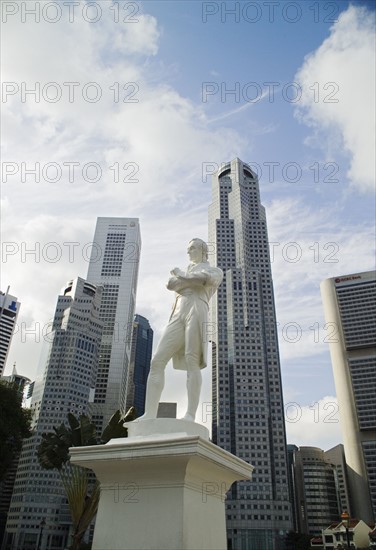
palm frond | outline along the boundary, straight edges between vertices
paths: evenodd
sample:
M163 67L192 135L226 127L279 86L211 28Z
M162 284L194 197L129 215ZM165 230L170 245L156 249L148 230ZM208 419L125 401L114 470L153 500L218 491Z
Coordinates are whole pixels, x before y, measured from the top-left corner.
M79 536L85 533L92 520L96 514L98 509L99 502L100 496L100 484L97 479L91 493L86 499L84 508L76 531L78 536Z
M117 438L128 437L128 430L123 426L124 422L128 422L134 420L136 416L134 407L131 407L123 417L118 409L113 416L112 416L102 434L101 439L102 443L106 443L112 439Z
M79 523L81 517L83 513L88 486L88 470L78 466L68 463L60 472L61 479L67 496L69 506L71 513L73 525L75 529Z
M56 469L60 470L69 459L69 445L65 442L55 433L48 433L42 434L42 440L37 450L37 455L39 462L44 469Z
M91 422L88 416L82 414L80 417L80 429L81 435L80 437L81 441L80 446L89 446L97 444L97 437L95 424Z

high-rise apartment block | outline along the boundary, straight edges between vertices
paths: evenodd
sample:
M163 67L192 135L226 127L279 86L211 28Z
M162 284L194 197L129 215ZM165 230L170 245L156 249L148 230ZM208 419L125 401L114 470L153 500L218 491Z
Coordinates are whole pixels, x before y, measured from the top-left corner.
M126 409L128 410L131 405L135 407L137 416L143 415L145 411L146 384L149 372L152 353L153 341L153 331L148 320L143 316L136 314L134 320L133 327L132 340L131 359L128 371L127 396L127 400Z
M371 271L340 276L328 279L321 283L321 290L327 327L332 329L329 344L344 443L345 454L348 471L351 501L353 509L351 515L371 524L376 515L376 271Z
M42 469L38 462L37 451L43 433L53 431L53 427L66 423L68 411L78 415L87 412L89 397L94 390L96 378L103 324L99 317L102 289L78 277L66 285L58 299L55 313L50 332L46 335L31 403L33 414L33 436L24 441L19 463L7 522L4 548L19 549L36 549L65 548L68 544L68 534L71 521L71 516L67 507L65 493L58 474L54 471ZM45 521L42 537L40 525Z
M11 341L15 327L18 314L20 307L20 302L18 302L16 297L9 294L9 286L6 293L0 292L0 376L2 376L5 366Z
M119 409L124 412L126 408L126 389L131 353L131 345L141 243L139 223L137 218L114 218L100 217L97 221L87 279L93 283L102 286L103 290L100 317L104 325L99 357L99 364L94 396L90 405L90 413L99 430L105 425L113 414Z
M208 327L207 336L212 342L213 388L213 411L212 434L214 443L256 466L252 482L239 482L234 485L227 497L227 527L229 547L235 550L253 548L277 548L284 535L291 527L291 515L288 486L285 430L275 307L265 210L260 201L258 177L249 166L237 158L221 168L213 177L213 201L209 211L209 243L214 263L224 271L224 279L211 303L211 322Z

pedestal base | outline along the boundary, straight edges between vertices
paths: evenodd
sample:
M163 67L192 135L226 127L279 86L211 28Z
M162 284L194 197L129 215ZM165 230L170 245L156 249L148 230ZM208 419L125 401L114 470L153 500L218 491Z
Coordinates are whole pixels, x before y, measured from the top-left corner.
M253 467L247 463L197 435L185 435L181 433L181 425L176 424L176 433L132 437L112 440L107 445L88 447L78 447L70 449L72 463L94 470L101 484L101 494L94 535L93 550L223 550L227 549L224 502L226 493L234 481L251 478Z
M167 437L188 436L195 435L209 441L209 430L204 426L195 422L180 419L168 418L154 418L156 419L140 420L136 420L124 423L124 427L128 428L128 438L124 439L127 440L132 437L151 437L154 439L157 437L169 438ZM118 442L119 440L115 438L114 442Z

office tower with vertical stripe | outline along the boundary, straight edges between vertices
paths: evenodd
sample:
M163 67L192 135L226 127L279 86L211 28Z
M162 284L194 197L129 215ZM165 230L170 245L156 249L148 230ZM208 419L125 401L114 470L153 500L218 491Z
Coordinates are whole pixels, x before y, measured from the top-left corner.
M291 528L291 514L287 473L287 457L280 367L273 288L265 210L260 201L258 178L251 168L240 160L236 159L230 163L223 165L213 177L213 201L209 210L209 244L212 254L212 262L224 271L224 280L217 293L212 299L211 312L213 383L213 408L212 437L216 444L255 466L252 482L237 482L227 496L227 528L229 549L240 550L251 548L279 549L286 532Z
M87 277L89 281L102 286L103 292L100 315L104 327L100 349L98 371L94 395L90 404L91 415L99 430L106 425L111 416L119 409L124 413L126 406L126 390L131 351L131 346L141 244L139 222L137 218L122 218L100 217L97 221Z
M370 271L334 277L321 282L321 290L328 333L328 338L335 384L338 401L341 426L343 437L352 509L352 516L371 524L376 517L376 271Z

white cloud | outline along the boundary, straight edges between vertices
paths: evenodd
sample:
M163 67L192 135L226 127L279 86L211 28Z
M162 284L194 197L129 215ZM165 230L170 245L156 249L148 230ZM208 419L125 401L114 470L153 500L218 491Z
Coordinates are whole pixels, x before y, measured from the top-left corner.
M63 168L62 179L54 184L42 180L37 186L32 176L26 176L26 185L20 183L21 167L15 177L9 177L2 193L14 203L29 202L28 217L42 209L55 212L68 201L75 204L75 208L86 209L98 204L122 203L129 213L136 210L138 215L146 205L185 205L188 185L193 200L195 193L202 193L200 166L203 159L211 161L229 157L231 152L245 150L246 140L230 129L222 128L212 131L201 104L193 103L164 83L164 77L158 80L157 75L159 64L149 57L157 54L160 31L155 18L146 14L135 14L138 23L114 24L112 12L104 10L101 22L91 25L79 18L72 25L63 21L53 25L43 22L23 25L11 18L5 29L9 52L3 67L4 81L9 83L9 92L4 105L4 133L7 137L3 150L3 161L22 163L28 168L39 162L42 168L49 163L79 162L74 183L67 182L68 168ZM100 165L103 177L95 184L85 181L81 169L90 161ZM40 90L38 99L29 94L22 99L22 88ZM58 102L50 102L56 91L63 95ZM98 94L100 98L97 102L90 101ZM115 173L115 164L119 169L119 179Z
M118 50L126 54L133 53L148 55L156 55L158 51L158 41L160 34L155 17L145 14L137 15L137 22L126 25L121 25L120 27L123 31L122 33L118 33L115 38L115 43Z
M16 246L17 252L4 264L4 283L9 281L22 303L21 313L29 323L51 316L57 293L67 278L77 275L86 276L87 265L82 256L82 247L92 239L97 215L139 216L145 249L142 275L152 283L150 290L140 283L139 304L150 309L157 286L161 287L170 269L171 253L156 261L152 247L178 250L182 257L177 263L186 262L185 245L199 219L201 237L206 238L206 204L210 201L209 186L202 183L200 166L203 159L211 161L229 157L230 149L241 149L245 142L232 130L209 130L202 106L194 104L157 78L158 64L151 69L152 60L144 57L157 54L160 30L154 17L137 12L138 23L114 24L112 12L103 8L103 18L96 24L87 24L79 15L71 25L64 20L52 25L44 21L24 24L14 16L4 27L8 48L3 67L4 81L15 85L17 92L8 96L4 106L4 134L3 161L17 163L17 174L3 184L3 241ZM81 168L88 162L96 162L102 171L100 181L93 183L86 180ZM43 257L43 247L53 240L63 252L61 259L54 264ZM91 81L103 93L100 101L93 103L83 99L84 88ZM62 177L54 183L43 176L43 168L54 161L62 171ZM45 84L53 82L64 93L57 103L46 100ZM22 182L23 167L32 168L39 162L40 183L35 181L35 176L27 174ZM65 242L79 242L74 263L70 262ZM27 94L21 101L22 81L28 90L37 87L40 91L39 99ZM67 162L78 162L73 183L68 180ZM22 248L41 250L37 260L28 254L22 262ZM74 82L74 100L70 102L68 82ZM135 102L123 102L133 94ZM32 296L29 285L33 280ZM160 317L167 318L167 310Z
M337 275L353 273L374 269L374 229L371 223L356 224L349 221L345 224L341 223L342 214L337 204L318 210L297 198L274 199L267 207L268 226L277 314L280 350L283 361L296 358L308 359L328 351L328 345L325 341L324 317L320 289L321 280Z
M302 66L298 71L295 78L302 88L302 96L296 111L298 117L316 130L319 139L328 152L337 152L340 147L350 154L351 162L348 177L352 185L362 191L373 191L375 181L375 135L374 131L375 111L375 56L374 15L365 8L350 5L348 9L340 14L337 22L332 26L330 35L317 50L306 57Z
M339 420L339 412L337 398L332 396L326 396L318 401L307 404L303 404L293 400L285 402L285 414L287 438L287 443L299 446L315 446L320 448L326 450L342 442L342 437Z

